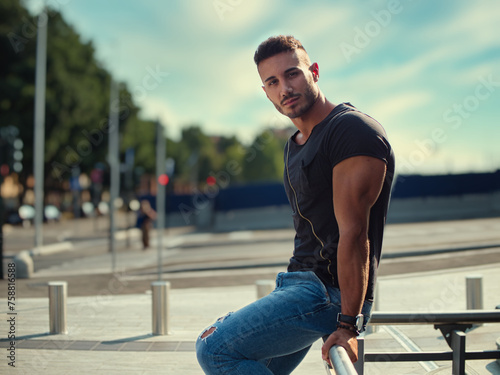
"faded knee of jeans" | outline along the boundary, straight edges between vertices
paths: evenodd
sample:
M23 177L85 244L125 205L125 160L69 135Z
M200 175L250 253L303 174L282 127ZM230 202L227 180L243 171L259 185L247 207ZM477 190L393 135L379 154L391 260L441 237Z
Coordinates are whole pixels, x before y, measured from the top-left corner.
M200 338L202 341L206 341L207 338L214 333L217 329L218 328L214 326L210 326L212 327L206 329L200 336Z
M217 330L217 326L213 325L206 329L200 334L199 339L203 341L204 342ZM226 318L232 314L232 312L229 312L229 313L221 317L216 320L216 324L221 324Z

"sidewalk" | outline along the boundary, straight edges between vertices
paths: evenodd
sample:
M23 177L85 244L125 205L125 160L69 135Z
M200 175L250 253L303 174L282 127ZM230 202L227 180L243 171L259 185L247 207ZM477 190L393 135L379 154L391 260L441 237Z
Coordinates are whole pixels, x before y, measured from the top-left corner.
M69 297L67 303L68 335L49 335L48 298L23 298L21 294L16 301L16 369L9 368L7 356L3 355L0 364L0 373L33 374L173 374L177 375L202 374L195 357L194 343L199 333L219 316L243 306L257 298L255 285L228 287L173 289L170 296L171 334L166 336L152 336L151 294L147 293L128 295L118 295L114 292L120 285L110 285L98 295L86 297ZM484 305L485 309L492 309L500 303L500 263L492 265L380 278L378 289L378 307L380 311L448 311L465 309L465 277L472 274L482 275ZM395 334L410 340L423 350L449 350L440 333L431 326L398 326L393 330L382 328L376 333L366 336L366 351L404 350L394 338ZM500 337L500 323L484 325L467 334L467 349L496 349L495 341ZM418 363L396 363L366 363L365 374L401 375L406 374L427 374L432 367L425 368ZM321 344L317 342L294 374L299 375L325 374L320 353ZM500 374L500 366L493 361L467 361L468 374ZM4 333L9 331L6 322L8 318L6 302L0 308L0 316ZM452 372L444 369L451 363L436 363L434 369L442 368L444 374ZM8 348L8 342L1 341L0 348Z
M202 374L195 357L194 343L199 333L218 317L254 301L256 297L255 278L270 279L284 269L293 239L288 229L258 232L206 233L186 233L186 228L168 229L163 252L165 278L175 285L182 279L183 289L172 289L170 297L171 334L166 336L152 336L152 313L151 282L155 280L158 256L156 248L156 233L152 233L152 250L141 251L137 230L130 251L118 247L117 272L112 272L106 237L92 241L92 248L82 247L83 243L72 241L75 250L88 252L86 257L71 259L67 253L47 253L43 258L57 257L66 260L56 266L36 271L33 279L16 280L16 369L10 368L6 354L10 344L4 339L9 331L7 299L0 306L1 329L0 344L4 354L0 360L0 373L39 374ZM500 304L500 265L497 255L489 265L378 277L378 311L453 311L466 309L465 276L482 274L484 309L493 309ZM405 254L412 273L421 258L425 258L426 271L440 262L455 264L455 256L446 249L475 245L498 246L499 219L451 223L425 223L388 226L384 254ZM403 345L427 351L450 351L441 334L430 326L381 326L377 332L366 336L366 352L405 351ZM50 335L47 288L40 283L68 279L67 319L68 335ZM366 363L365 374L399 375L404 374L451 373L450 363L393 363ZM467 333L467 350L496 350L496 340L500 339L500 322L479 327ZM317 342L294 374L301 375L325 374L320 353L321 343ZM469 374L500 374L500 366L494 361L467 361ZM60 233L60 238L71 239L78 228L73 224ZM480 257L487 263L488 250L471 250L470 259ZM401 265L388 256L382 263L381 271ZM434 257L415 257L415 249L429 250ZM237 267L210 269L209 259L216 264L224 259L224 265ZM249 262L246 252L250 251L255 259ZM118 236L123 245L125 232L120 232ZM92 222L86 222L87 230L92 230ZM277 246L262 246L259 241ZM276 258L283 264L271 264ZM2 288L7 296L7 282ZM76 289L83 290L84 294L75 293ZM205 270L195 269L196 263ZM243 268L250 263L254 267Z

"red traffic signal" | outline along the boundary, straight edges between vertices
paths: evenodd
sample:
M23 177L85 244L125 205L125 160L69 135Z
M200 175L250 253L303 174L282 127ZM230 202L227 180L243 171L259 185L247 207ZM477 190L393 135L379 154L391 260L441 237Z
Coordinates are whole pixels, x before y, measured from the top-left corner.
M0 167L0 173L2 177L6 177L10 173L10 169L8 165L6 164L2 164Z
M161 185L166 186L169 182L169 178L167 174L161 174L158 178L158 183Z
M213 176L208 176L206 180L207 185L212 186L216 184L216 178Z

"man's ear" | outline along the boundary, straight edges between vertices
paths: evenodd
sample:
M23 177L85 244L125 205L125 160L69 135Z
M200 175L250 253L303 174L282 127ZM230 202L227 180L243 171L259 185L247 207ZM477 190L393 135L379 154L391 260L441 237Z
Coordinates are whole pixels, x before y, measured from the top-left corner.
M315 82L317 82L319 79L319 66L315 61L309 68L313 76Z
M263 84L262 88L265 93L267 98L269 99L269 97L266 90L265 86Z

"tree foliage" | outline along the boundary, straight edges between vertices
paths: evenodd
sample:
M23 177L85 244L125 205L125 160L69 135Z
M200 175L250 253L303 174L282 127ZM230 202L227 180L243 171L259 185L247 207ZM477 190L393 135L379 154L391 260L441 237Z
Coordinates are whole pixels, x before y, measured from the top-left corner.
M61 13L53 9L48 9L48 17L45 141L45 168L46 184L48 188L57 187L70 178L72 168L77 167L83 172L90 173L97 163L106 164L108 148L108 119L110 96L111 74L96 60L94 47L91 41L84 41L75 29L65 21ZM281 179L283 164L282 152L284 140L267 131L260 134L250 146L245 146L235 137L215 137L206 135L199 125L193 124L184 128L180 141L167 140L167 156L175 160L175 185L182 187L191 187L206 183L207 177L225 175L230 176L229 183L240 183L254 181L273 181ZM24 145L24 168L19 179L25 185L28 175L33 174L34 109L37 18L31 15L19 0L1 0L0 5L0 109L0 126L14 125L19 128ZM155 173L155 145L156 139L155 122L139 117L140 108L135 104L131 94L125 84L120 84L120 148L122 161L126 150L134 149L135 167L146 173Z
M257 136L247 152L247 156L244 160L243 168L245 175L245 179L248 181L276 181L281 180L284 166L283 155L283 150L284 140L276 137L271 130L266 130Z

